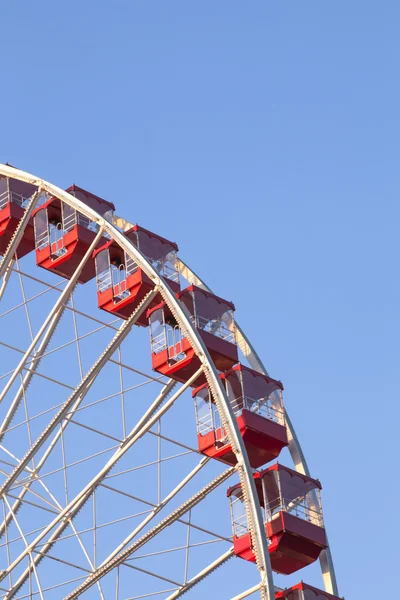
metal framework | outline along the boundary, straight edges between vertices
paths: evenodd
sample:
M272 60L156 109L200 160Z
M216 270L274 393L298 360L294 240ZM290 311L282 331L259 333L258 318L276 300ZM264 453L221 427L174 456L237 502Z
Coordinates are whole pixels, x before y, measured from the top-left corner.
M251 536L260 578L257 584L234 598L244 598L256 592L265 600L273 600L275 590L261 512L246 450L232 409L211 358L188 313L150 262L122 233L131 225L123 219L112 215L101 216L69 193L37 177L1 164L0 174L34 185L39 189L33 196L0 264L0 300L6 301L8 286L18 282L23 302L11 300L0 318L14 319L18 311L25 311L28 332L0 343L8 355L19 355L19 363L4 361L4 373L0 373L0 498L2 502L0 521L0 551L6 563L0 566L0 598L78 598L87 591L95 597L116 600L161 596L173 600L207 579L233 556L229 535L218 533L195 521L196 506L209 500L220 484L237 472L242 486ZM40 195L55 196L97 225L97 234L69 281L60 283L50 276L37 277L20 268L15 252ZM126 322L109 322L77 307L79 299L78 279L103 233L111 237L155 284ZM200 373L204 374L213 394L220 417L238 464L215 475L215 461L203 458L180 476L180 480L162 497L163 472L168 464L196 458L196 451L190 445L167 434L175 404ZM182 385L148 373L142 364L132 364L132 356L141 354L134 345L125 353L125 345L135 339L134 324L159 292L199 357L201 366L188 382ZM184 574L181 580L138 566L159 554L165 557L174 552L184 553ZM139 550L177 527L187 528L186 542L180 546L139 556ZM153 468L157 471L156 498L149 500L143 490L127 489L124 477ZM189 578L190 557L201 549L210 549L228 543L228 548ZM286 412L290 454L297 470L308 475L308 466L291 422ZM172 584L173 588L149 590L130 584L131 597L122 596L122 581L127 572L147 581ZM325 588L329 593L339 594L329 547L320 558ZM238 346L253 368L266 374L266 369L238 325ZM77 371L72 382L69 368L58 374L57 356L76 349ZM154 459L131 465L132 448L156 444ZM176 259L176 268L187 281L209 290L204 282L180 260ZM80 459L68 460L69 450L74 448L70 432L72 428L82 446ZM53 402L34 403L41 389L57 390ZM119 418L103 419L109 402L119 402ZM64 566L58 570L67 575L60 582L46 565L55 561ZM112 533L101 543L102 532L117 530L122 524L128 529L115 541ZM92 366L86 366L87 342L101 335L101 342L91 344ZM146 397L141 413L129 399L133 393ZM63 322L72 316L72 322L67 343L62 338ZM192 532L200 533L207 538L199 543L193 542ZM161 389L152 402L148 390L160 385ZM112 517L102 524L98 520L106 508ZM28 285L41 286L29 298L26 291ZM113 516L106 497L122 512ZM174 449L174 454L164 457L162 451L165 445ZM136 508L127 515L121 510L125 503ZM114 419L121 428L117 434L110 425ZM27 337L26 350L17 340ZM90 331L80 331L81 319ZM162 518L156 525L152 522L159 513ZM62 486L64 493L62 500L57 497ZM116 577L110 588L110 573ZM70 473L79 472L76 482ZM113 368L113 377L104 375ZM150 523L152 527L137 537ZM78 561L76 548L82 554Z

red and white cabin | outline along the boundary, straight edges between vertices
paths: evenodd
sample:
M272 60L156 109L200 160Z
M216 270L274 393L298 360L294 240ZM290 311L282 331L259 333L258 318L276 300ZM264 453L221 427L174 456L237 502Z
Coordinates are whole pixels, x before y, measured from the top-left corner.
M251 466L257 468L277 458L283 448L288 445L282 397L282 383L239 363L221 376L229 400L234 413L247 451ZM196 418L198 437L198 448L201 453L232 465L236 464L236 458L228 441L225 430L221 425L219 414L207 382L193 391L192 395L195 401Z
M177 294L178 299L186 306L194 326L205 344L216 367L220 371L226 371L238 362L234 319L233 315L235 308L233 304L211 293L192 285ZM147 312L150 326L152 361L153 370L181 382L186 382L198 370L201 365L187 337L180 329L167 305L163 302ZM197 386L205 382L205 376L200 376L192 386Z
M280 591L275 594L275 600L340 600L340 598L327 592L321 590L307 584L303 582L301 582L291 587Z
M260 503L265 515L265 525L269 546L269 552L272 568L276 573L291 574L316 561L322 550L327 547L327 543L323 520L320 496L321 486L320 482L279 464L275 464L268 468L253 474ZM239 484L228 489L227 495L230 499L233 528L234 551L236 555L251 562L255 561L241 486Z
M124 319L128 318L141 302L148 292L152 290L154 286L153 282L128 254L114 240L110 240L93 253L96 265L98 305L101 309ZM137 225L135 225L124 234L149 260L153 266L175 293L179 292L180 286L179 274L175 266L176 255L179 248L175 243ZM143 326L148 326L147 314L143 314L136 323ZM150 304L150 308L158 304L162 301L161 295L157 295Z
M18 225L23 216L30 199L37 190L37 186L8 177L0 176L0 255L4 255ZM17 257L21 258L30 252L34 250L35 246L33 219L30 219L25 229L24 233L17 250Z
M64 277L70 279L96 236L98 229L97 224L67 204L53 197L34 211L35 238L36 252L36 261L39 266ZM116 209L113 204L72 184L66 191L93 209L101 216ZM78 279L79 283L84 283L95 277L95 268L93 259L88 259ZM99 244L104 244L106 237Z

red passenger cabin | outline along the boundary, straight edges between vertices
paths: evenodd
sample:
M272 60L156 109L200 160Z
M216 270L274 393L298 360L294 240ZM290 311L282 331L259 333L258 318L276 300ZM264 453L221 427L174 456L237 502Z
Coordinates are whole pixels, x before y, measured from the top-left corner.
M95 238L98 230L98 225L87 217L58 198L53 197L34 211L36 255L36 261L39 266L64 277L70 279ZM67 191L102 216L115 209L113 204L86 191L73 184ZM88 259L78 279L79 283L85 283L95 276L94 260ZM98 243L103 244L106 238Z
M291 587L280 591L275 594L275 600L340 600L340 598L327 592L321 590L302 582L301 582Z
M176 294L189 312L193 324L208 350L217 370L222 371L230 369L238 360L238 352L236 344L234 319L233 315L235 308L233 304L211 293L192 285ZM163 302L146 313L150 323L152 360L153 370L181 382L186 382L199 368L201 364L194 351L187 336L182 332L167 305ZM205 376L200 376L192 385L197 386L205 382Z
M240 430L252 468L257 468L278 457L283 447L288 445L282 398L282 383L239 363L221 376L229 400ZM236 464L236 458L228 441L225 430L221 425L218 411L208 385L204 385L192 391L195 402L199 452L232 465Z
M0 176L0 255L4 255L18 225L23 216L30 199L37 190L37 186L4 176ZM33 219L30 219L25 229L24 233L17 250L17 257L21 258L30 252L35 248Z
M148 293L154 286L153 282L128 254L115 242L111 240L94 252L96 264L98 304L99 308L127 320ZM175 266L176 254L179 248L176 244L157 235L135 224L125 235L151 263L156 270L176 294L180 289L179 274ZM144 313L137 321L137 325L148 326L148 321ZM158 294L150 305L150 308L160 303L162 299Z
M265 515L265 525L269 546L269 552L272 569L277 573L290 574L316 561L327 543L323 521L320 497L321 482L278 464L253 474L260 503ZM234 551L236 555L251 562L255 561L247 519L241 485L239 484L228 490L227 494L230 499L234 539Z

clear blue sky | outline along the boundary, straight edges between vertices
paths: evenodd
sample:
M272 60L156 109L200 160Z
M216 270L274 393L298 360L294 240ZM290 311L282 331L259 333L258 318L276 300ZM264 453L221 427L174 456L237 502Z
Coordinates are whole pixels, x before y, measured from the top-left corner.
M0 158L62 186L75 182L115 202L118 213L178 242L183 256L217 293L235 301L239 320L271 372L284 382L286 403L315 476L324 483L324 509L341 592L349 599L373 600L386 588L396 593L399 521L397 511L399 388L395 368L399 361L399 275L398 270L400 93L399 76L399 3L393 0L382 3L370 0L281 2L277 1L117 1L19 2L0 4L2 70Z

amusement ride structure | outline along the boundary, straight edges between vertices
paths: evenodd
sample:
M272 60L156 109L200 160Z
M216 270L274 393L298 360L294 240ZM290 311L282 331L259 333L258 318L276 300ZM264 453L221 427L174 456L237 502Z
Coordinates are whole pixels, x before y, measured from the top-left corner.
M241 599L256 595L266 600L339 600L339 594L323 519L319 480L312 477L284 403L282 381L271 377L235 319L235 304L217 295L178 257L178 244L116 215L114 204L73 184L66 191L9 165L0 165L0 300L2 368L0 374L0 599L64 599L87 598L114 599L200 597ZM301 581L310 573L314 579L318 562L323 576L315 586Z

